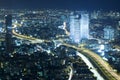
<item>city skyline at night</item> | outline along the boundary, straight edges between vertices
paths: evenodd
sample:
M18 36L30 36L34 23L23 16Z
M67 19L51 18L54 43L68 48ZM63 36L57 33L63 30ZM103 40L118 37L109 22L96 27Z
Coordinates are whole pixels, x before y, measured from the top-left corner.
M120 9L119 5L120 1L118 0L0 0L0 80L120 80Z

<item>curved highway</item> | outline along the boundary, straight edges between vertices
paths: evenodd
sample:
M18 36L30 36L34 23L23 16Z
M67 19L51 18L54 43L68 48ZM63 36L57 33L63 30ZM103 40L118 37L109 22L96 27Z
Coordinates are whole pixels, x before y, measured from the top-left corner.
M64 44L65 46L73 48L79 51L84 54L84 53L91 57L93 60L94 61L99 65L96 66L101 67L101 71L103 72L105 76L107 76L109 80L120 80L120 75L117 74L111 66L98 55L95 53L83 47L81 48L68 44L61 42L63 46ZM26 39L34 42L39 41L37 42L49 41L47 40L43 40L31 37L30 37L16 33L14 29L12 31L14 35L18 37L19 38Z

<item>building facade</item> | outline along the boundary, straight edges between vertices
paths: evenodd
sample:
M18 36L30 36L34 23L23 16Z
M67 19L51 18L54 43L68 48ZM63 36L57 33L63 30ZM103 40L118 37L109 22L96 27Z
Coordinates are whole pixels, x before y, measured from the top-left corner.
M89 39L89 17L88 13L83 13L85 12L81 13L81 26L80 24L81 34L80 32L81 36L81 39Z
M79 43L84 39L89 39L89 17L88 13L82 12L81 13L76 15L72 13L70 16L70 38L73 42L78 43Z
M106 26L104 29L104 39L107 40L114 40L114 36L115 32L113 28L110 26Z

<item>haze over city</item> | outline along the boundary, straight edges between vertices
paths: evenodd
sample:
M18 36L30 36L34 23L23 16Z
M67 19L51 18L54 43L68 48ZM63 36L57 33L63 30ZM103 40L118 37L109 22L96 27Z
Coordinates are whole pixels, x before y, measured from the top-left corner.
M120 2L119 0L28 0L30 1L26 0L0 0L0 7L5 8L21 9L34 9L45 8L49 9L47 8L56 9L64 9L79 10L94 10L98 9L97 10L101 9L106 10L120 10L119 4Z

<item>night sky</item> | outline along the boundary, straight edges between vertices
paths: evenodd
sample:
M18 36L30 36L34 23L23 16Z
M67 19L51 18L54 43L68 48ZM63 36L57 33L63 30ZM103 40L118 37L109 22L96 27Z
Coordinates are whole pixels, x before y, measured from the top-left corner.
M40 9L44 8L57 9L65 9L80 10L97 10L95 9L99 10L97 9L110 10L120 10L120 5L119 7L120 3L120 0L0 0L0 8L6 8L21 9Z

